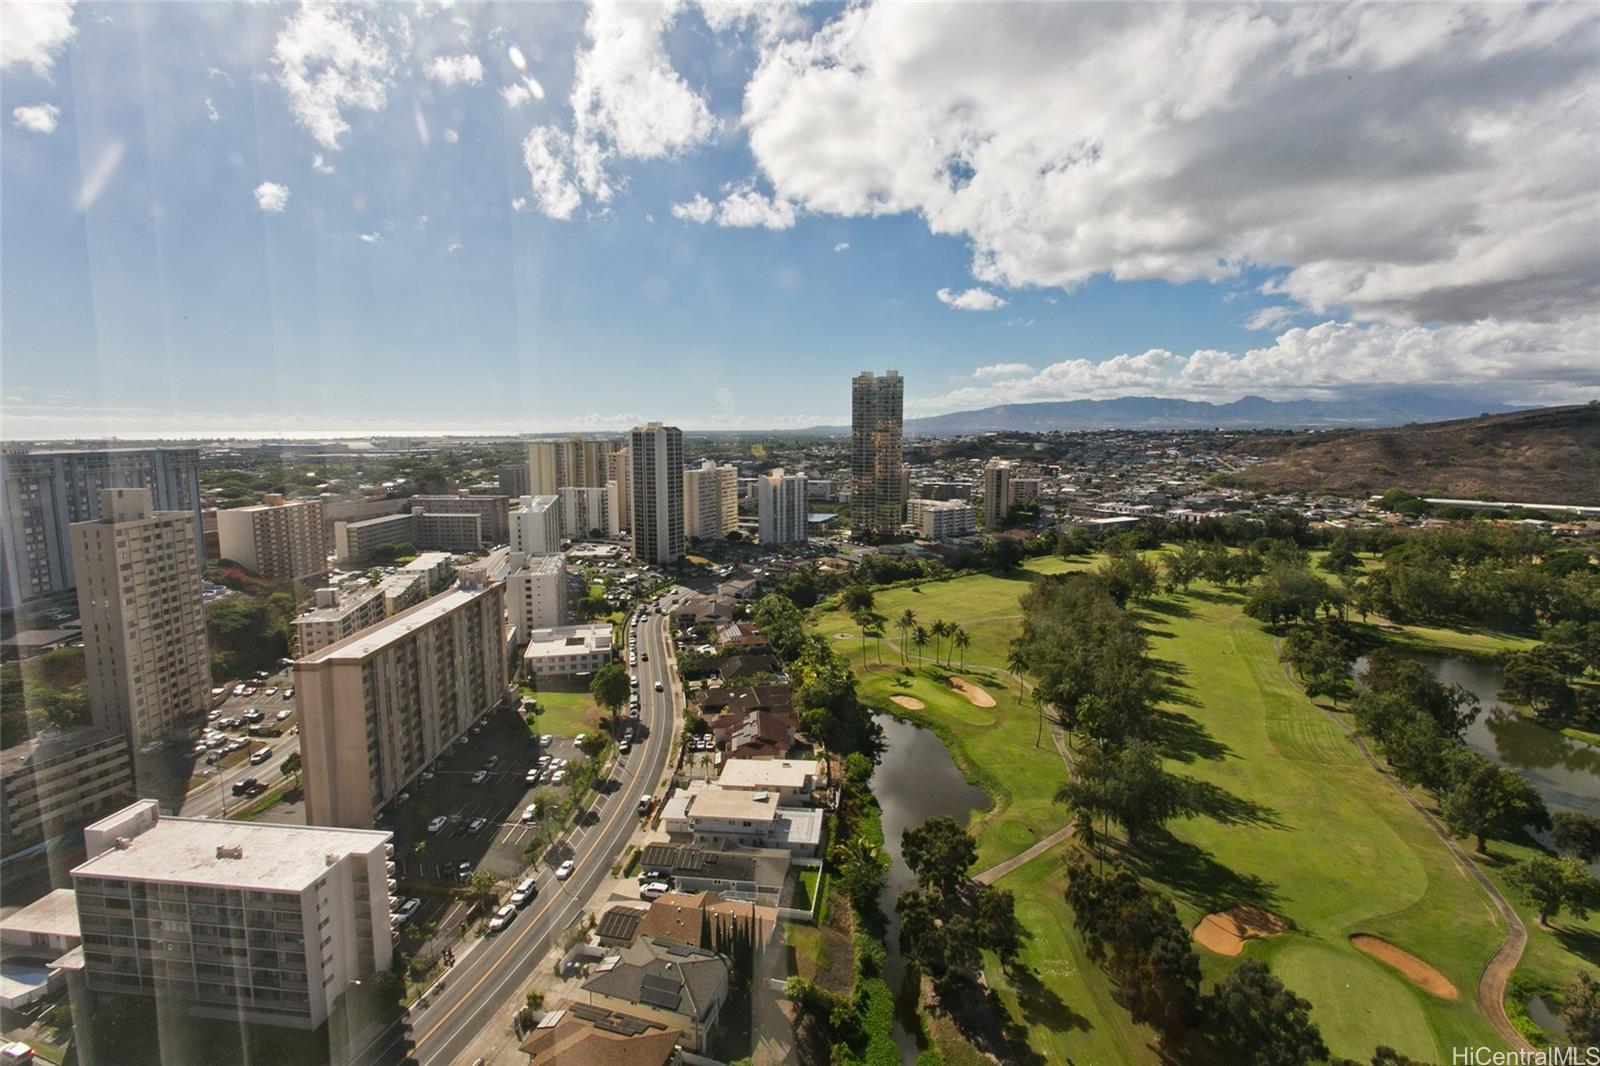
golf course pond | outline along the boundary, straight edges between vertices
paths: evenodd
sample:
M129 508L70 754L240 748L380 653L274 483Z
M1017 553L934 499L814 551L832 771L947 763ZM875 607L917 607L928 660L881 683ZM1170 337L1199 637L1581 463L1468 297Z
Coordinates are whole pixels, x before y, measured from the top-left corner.
M901 834L933 817L948 817L965 826L972 814L990 806L986 793L966 781L939 737L934 732L888 715L876 715L873 720L882 728L885 747L872 780L872 790L881 805L883 831L891 865L884 888L878 900L887 918L887 944L886 981L898 1000L904 968L899 947L899 923L894 904L900 892L915 886L915 878L901 856ZM893 1035L904 1062L913 1062L919 1052L915 1036L903 1026L897 1010Z

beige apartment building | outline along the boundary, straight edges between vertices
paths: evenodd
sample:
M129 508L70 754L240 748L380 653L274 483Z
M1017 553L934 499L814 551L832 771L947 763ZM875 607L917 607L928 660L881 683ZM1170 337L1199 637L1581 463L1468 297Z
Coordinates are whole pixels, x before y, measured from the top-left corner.
M908 522L923 539L939 541L970 535L976 532L976 514L974 508L967 502L955 500L944 501L913 499L908 502Z
M607 480L615 483L617 487L616 500L616 520L620 529L627 530L632 528L631 480L631 456L629 448L625 445L612 451L608 457L609 470Z
M8 856L39 846L77 830L112 809L125 805L133 796L133 784L126 737L121 734L88 726L64 731L44 733L0 752L0 855Z
M527 449L528 463L528 480L527 493L535 496L556 494L563 487L601 488L610 477L610 455L618 446L615 440L574 437L562 440L541 440L530 442Z
M756 490L760 544L773 545L804 542L808 536L808 494L807 479L803 474L787 475L782 468L777 468L756 479Z
M983 527L989 531L999 530L1011 506L1011 482L1015 465L1011 460L989 459L983 468Z
M895 533L902 522L906 498L906 472L903 466L903 379L891 369L880 377L866 370L852 380L851 521L852 531L857 537Z
M631 495L634 521L630 531L633 557L641 562L667 565L683 557L685 544L683 490L683 445L681 429L653 422L630 430L629 446L631 459Z
M511 498L503 495L475 495L463 492L455 495L418 495L411 498L412 509L420 508L428 515L457 514L476 514L480 517L479 532L482 545L506 544L509 538L509 514Z
M558 555L543 555L524 557L513 555L516 565L506 579L506 595L511 620L515 628L517 644L525 644L534 629L562 626L568 622L567 597L568 576L565 557Z
M150 490L142 488L103 489L98 520L72 524L71 536L93 724L123 735L135 750L180 734L202 721L210 703L211 669L199 573L194 564L199 534L198 521L190 511L152 511Z
M308 823L359 828L371 826L376 813L445 752L484 713L493 708L508 692L504 584L476 584L465 574L457 586L297 661L295 671Z
M268 494L260 505L221 510L216 514L219 551L222 557L238 563L259 576L275 582L310 582L320 580L329 570L327 537L325 532L323 506L321 500L299 500L288 502L281 494Z
M614 483L608 483L603 487L564 487L559 490L560 510L563 535L570 540L589 539L597 530L601 536L616 536L621 528L617 520L615 501L617 491Z
M316 590L313 605L293 620L295 654L299 656L308 655L383 620L388 613L385 589L380 585L350 589L323 588Z
M683 509L686 536L702 539L721 539L738 528L738 471L731 465L718 465L710 460L703 460L700 466L684 471Z
M87 860L72 870L86 981L90 991L153 997L162 1004L184 1004L196 1015L313 1031L335 1015L351 985L391 965L390 917L392 872L390 833L162 816L155 800L141 800L89 826L85 832Z

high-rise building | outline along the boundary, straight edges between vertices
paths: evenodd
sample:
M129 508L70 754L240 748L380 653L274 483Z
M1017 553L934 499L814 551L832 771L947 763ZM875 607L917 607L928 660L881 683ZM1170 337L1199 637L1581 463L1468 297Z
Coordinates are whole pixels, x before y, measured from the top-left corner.
M288 501L280 494L267 494L262 504L218 511L216 516L220 555L275 583L319 581L328 571L328 543L324 525L323 504L317 499Z
M528 493L535 495L550 495L565 487L603 487L610 476L610 454L617 446L615 440L573 437L563 440L539 440L528 444Z
M371 826L376 813L451 747L479 716L493 708L506 692L507 671L504 584L476 584L464 576L457 586L295 662L295 673L308 824L359 827Z
M721 539L738 528L738 472L732 465L718 465L708 459L701 462L700 466L683 471L683 505L686 536L701 539Z
M388 969L392 958L389 885L393 870L389 832L161 816L157 802L145 798L92 824L84 832L87 860L71 870L87 986L91 992L155 997L162 1003L184 1004L195 1015L307 1030L319 1028L338 1010L341 997L368 975Z
M569 486L559 489L560 509L563 535L570 540L590 538L597 531L603 536L615 536L621 528L617 520L615 501L617 493L615 483L609 482L604 487L587 487Z
M61 731L48 731L0 752L0 854L8 857L77 833L89 822L133 799L133 784L126 738L121 734L87 726Z
M316 590L313 605L293 620L296 656L305 656L383 620L387 613L385 591L382 586L375 585L364 588L323 588Z
M420 508L428 515L451 514L477 514L480 518L480 535L484 546L506 544L508 539L510 497L498 495L475 495L464 492L453 495L418 495L411 498L412 509Z
M511 620L516 630L516 641L520 644L526 643L532 630L566 625L568 621L567 600L567 571L565 558L558 554L528 557L506 577L506 598Z
M563 526L561 500L558 494L521 497L513 507L510 516L510 546L512 551L531 556L560 553Z
M92 718L97 726L123 734L135 750L182 732L203 719L209 705L211 670L199 571L193 566L200 525L191 511L153 511L149 488L102 489L99 520L74 523L70 528Z
M632 498L633 507L632 552L636 559L648 563L671 564L684 555L683 446L681 429L654 422L630 430Z
M529 470L526 461L501 465L498 474L498 484L500 493L513 501L529 494L528 487Z
M756 489L760 540L761 544L780 544L802 542L807 539L807 480L804 475L786 475L781 467L768 472L757 479Z
M616 516L619 529L628 530L632 528L631 478L631 461L629 448L625 445L612 451L609 455L609 469L608 480L617 483Z
M852 384L852 482L851 513L852 529L857 536L884 535L897 531L903 519L904 506L902 440L903 426L903 379L891 369L880 377L867 370L854 378Z
M1009 460L989 459L983 470L983 520L985 529L992 532L1001 528L1011 505L1011 484L1015 464Z
M0 451L0 601L0 609L9 610L33 600L68 593L76 586L69 528L74 523L100 519L101 490L116 487L141 487L150 490L155 510L191 512L198 530L201 520L197 448L172 449L106 449L75 451ZM204 566L203 543L197 534L193 567L198 573Z

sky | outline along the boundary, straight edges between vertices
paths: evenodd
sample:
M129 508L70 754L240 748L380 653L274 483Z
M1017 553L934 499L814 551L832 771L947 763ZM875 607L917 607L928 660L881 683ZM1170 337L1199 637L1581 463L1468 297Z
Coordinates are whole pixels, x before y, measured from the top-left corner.
M1247 395L1349 399L1393 388L1525 404L1600 399L1600 6L1586 4L1192 6L1024 4L104 4L10 2L0 15L0 437L610 430L655 418L693 429L784 429L846 421L850 377L864 368L903 373L908 417L1026 401L1156 395L1226 402Z

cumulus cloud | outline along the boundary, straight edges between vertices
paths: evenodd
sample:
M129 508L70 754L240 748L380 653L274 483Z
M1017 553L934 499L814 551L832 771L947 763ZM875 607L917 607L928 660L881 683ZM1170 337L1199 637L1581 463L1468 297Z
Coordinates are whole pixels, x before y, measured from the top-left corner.
M974 287L958 293L948 288L941 288L936 293L938 300L958 310L971 311L988 311L1007 306L1008 301L991 292L980 287Z
M483 65L476 55L468 53L458 55L437 57L427 64L425 71L428 78L445 86L452 86L464 84L479 85L483 79Z
M358 233L358 239L364 243L371 244L375 244L382 243L384 239L381 233L376 232Z
M849 242L840 242L835 244L833 251L836 253L841 253L848 250L851 247Z
M1160 348L1098 361L1071 357L1036 370L1025 364L994 364L974 370L972 383L913 405L931 412L1009 403L1151 394L1226 402L1250 393L1275 398L1348 395L1357 390L1376 387L1490 387L1510 402L1572 402L1600 397L1600 363L1593 354L1600 346L1600 315L1591 314L1556 323L1490 320L1436 327L1333 321L1285 331L1270 345L1240 352L1200 349L1183 356Z
M13 121L16 128L47 135L53 133L58 125L59 109L51 104L45 104L19 106L13 109Z
M915 213L934 231L971 241L975 279L992 285L1076 288L1094 276L1186 282L1227 278L1251 267L1275 270L1271 289L1320 314L1343 307L1357 318L1401 324L1498 318L1553 319L1591 309L1600 298L1600 171L1592 164L1600 101L1592 75L1600 56L1600 9L1592 5L1174 6L851 5L810 36L765 45L745 93L742 121L759 168L778 196L810 212L847 216Z
M268 181L263 181L254 189L254 194L259 210L268 213L282 213L286 208L290 193L289 188L285 185Z
M612 184L607 171L615 158L647 160L672 157L709 140L718 128L707 103L673 68L661 38L677 13L675 5L646 3L620 4L598 3L591 6L585 26L587 45L577 54L569 102L574 116L571 131L555 126L536 127L524 141L524 161L529 171L536 204L554 218L569 219L585 198L603 207L612 199Z
M517 108L531 101L544 99L545 93L542 85L532 76L524 76L521 80L503 86L501 90L502 98L508 107Z
M702 224L714 221L718 226L737 228L764 228L778 230L791 228L797 219L793 203L770 197L756 190L751 183L725 186L723 199L715 205L702 194L698 194L690 201L672 205L673 217Z
M37 76L48 77L56 60L75 35L72 0L34 0L34 2L16 2L0 4L0 69L27 65Z
M387 9L317 4L298 7L276 37L273 55L277 81L287 93L292 116L325 149L338 150L340 136L351 129L343 114L350 109L378 112L385 106L392 76L389 46L378 20L386 15Z
M690 201L672 205L671 210L673 217L683 220L703 224L712 220L716 212L716 206L702 194L698 194Z
M1297 308L1285 305L1273 305L1259 309L1246 320L1245 327L1250 330L1271 331L1283 328L1297 316Z
M318 173L323 174L333 174L335 171L335 167L326 161L324 156L320 153L316 153L312 155L311 165L313 170Z
M208 118L214 124L219 123L221 119L221 114L210 97L205 97L203 102Z

